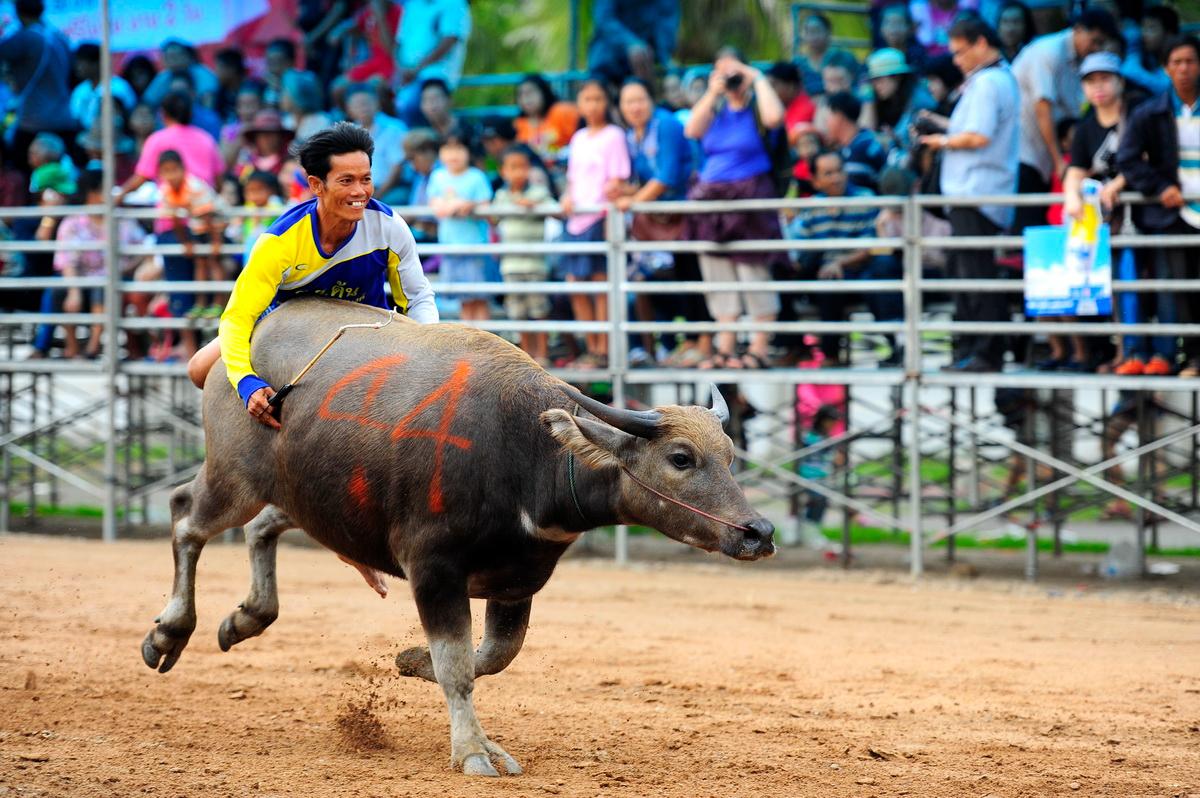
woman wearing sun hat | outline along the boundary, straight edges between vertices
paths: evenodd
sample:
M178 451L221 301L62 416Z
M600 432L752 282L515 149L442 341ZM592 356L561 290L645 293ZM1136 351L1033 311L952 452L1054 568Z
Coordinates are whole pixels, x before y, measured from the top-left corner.
M906 60L903 52L893 48L881 48L867 58L867 85L865 89L862 125L875 131L886 148L897 147L907 152L910 145L909 125L919 111L933 109L936 103Z
M276 110L265 109L257 113L250 124L243 129L242 134L245 146L239 155L233 171L241 179L255 171L264 171L278 176L287 158L288 147L293 137L293 132L284 126L280 115Z

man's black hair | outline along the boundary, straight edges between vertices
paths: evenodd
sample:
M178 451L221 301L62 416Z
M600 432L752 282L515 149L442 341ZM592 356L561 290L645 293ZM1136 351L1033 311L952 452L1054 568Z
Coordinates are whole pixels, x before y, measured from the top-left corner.
M216 63L229 67L239 75L246 75L246 68L244 58L240 50L233 48L226 48L217 52L214 57Z
M247 185L252 182L257 182L265 185L271 194L277 196L283 195L279 179L273 173L262 170L254 170L245 179L245 184Z
M164 98L161 105L161 109L164 116L179 124L188 125L192 120L192 98L184 91L175 90L168 93Z
M829 111L840 114L848 119L852 122L857 123L862 110L862 104L850 91L842 91L833 95L828 98L828 105Z
M820 160L831 155L837 157L842 164L844 164L844 159L838 150L828 149L820 149L808 158L808 163L811 179L816 179L817 175L817 165Z
M294 63L297 57L296 46L290 39L284 38L276 38L269 42L266 48L267 51L275 50L283 53L288 59Z
M996 49L1000 49L1002 44L996 32L981 16L973 12L964 12L955 18L949 29L948 39L960 39L966 41L969 45L973 45L981 38L985 39L990 46Z
M789 61L780 61L771 65L764 73L769 78L773 78L787 84L796 85L800 85L802 81L801 75L797 66L793 63Z
M160 167L168 163L178 163L182 168L183 164L182 157L178 151L168 149L160 153L157 160L157 166Z
M93 42L85 42L78 45L74 52L74 57L76 61L84 61L98 63L101 55L101 50L99 45Z
M420 86L420 92L423 94L425 90L431 87L438 87L447 97L451 96L451 92L449 86L446 81L440 78L430 78L423 81Z
M101 191L103 186L103 171L99 169L86 169L81 171L77 183L77 190L80 199L86 201L86 197L90 193Z
M1198 59L1200 59L1200 39L1190 34L1181 34L1171 37L1166 43L1163 50L1165 58L1169 60L1171 53L1180 48L1189 47L1194 51Z
M41 17L46 9L43 0L16 0L15 5L15 9L19 18L24 19L37 19Z
M291 154L298 159L302 167L308 175L316 177L323 181L327 178L331 168L331 160L333 156L363 151L371 160L375 145L367 130L353 123L344 121L312 135L301 143L292 145Z
M1116 21L1106 9L1096 8L1087 8L1076 15L1072 21L1073 26L1082 28L1089 31L1098 31L1103 33L1108 40L1115 41L1120 41L1123 37Z

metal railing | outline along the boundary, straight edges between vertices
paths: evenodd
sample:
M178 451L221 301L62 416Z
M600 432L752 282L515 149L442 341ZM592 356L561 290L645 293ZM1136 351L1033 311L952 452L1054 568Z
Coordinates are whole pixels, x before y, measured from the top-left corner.
M968 430L972 424L928 406L923 395L932 388L990 385L1076 389L1200 391L1200 379L1031 373L1018 371L964 375L930 370L922 357L922 342L928 334L1078 334L1094 336L1133 334L1200 337L1200 325L1102 322L1048 323L1032 321L983 322L926 318L924 296L931 293L1019 291L1023 283L1010 279L980 281L928 278L921 273L925 249L1019 248L1020 236L921 238L921 212L929 206L1046 205L1058 199L1050 194L1016 197L886 197L740 201L720 203L660 202L635 206L632 211L692 214L720 211L799 211L818 208L866 206L898 210L902 215L904 236L812 241L784 240L719 243L704 241L642 242L629 240L623 214L608 212L605 241L592 243L547 243L466 245L418 244L418 254L538 254L589 253L606 257L608 278L603 282L477 283L435 283L439 294L607 294L610 318L599 322L491 320L477 325L497 333L536 331L564 333L604 332L608 335L609 361L602 369L555 371L567 380L610 380L615 403L625 404L628 386L668 383L811 383L891 386L904 392L901 412L908 440L906 459L909 505L905 519L894 519L912 535L912 570L921 573L925 546L921 469L922 419L946 421ZM0 333L33 324L104 325L106 332L105 358L100 361L0 361L0 373L107 374L110 403L120 394L119 382L134 377L184 374L183 364L127 363L111 357L119 333L169 329L215 330L216 321L123 317L123 293L218 293L232 289L232 282L122 280L111 268L124 255L182 255L183 245L144 245L119 249L109 245L0 241L0 252L104 249L110 272L105 278L0 278L0 292L17 289L105 288L105 317L79 313L0 313ZM672 335L685 332L891 334L904 344L904 365L894 368L754 369L630 369L625 346L631 333ZM774 280L763 282L643 282L628 279L625 264L632 253L650 251L709 253L852 251L884 248L901 253L902 277L894 280ZM640 295L703 293L715 291L768 291L810 295L898 293L904 300L902 319L775 322L645 322L628 319L627 300ZM87 213L104 215L111 231L119 219L157 217L155 210L66 207L0 209L0 218ZM1113 292L1200 291L1200 280L1113 281ZM1200 236L1113 236L1113 247L1200 246ZM6 474L13 455L29 460L31 454L5 438L9 428L0 431ZM556 214L559 207L547 204L524 213L479 209L483 217ZM1077 481L1104 482L1090 469L1067 470L1060 460L1050 463ZM116 476L110 471L105 477L106 511L115 511ZM397 213L410 217L430 216L430 208L396 208ZM815 484L791 473L786 479L811 490ZM1199 531L1200 525L1174 513L1172 520ZM1122 498L1162 510L1152 502L1113 491ZM105 523L105 537L116 537L115 518ZM241 254L239 246L225 245L223 254ZM840 503L853 509L855 499L842 495ZM624 532L618 531L618 554L624 551ZM1142 202L1131 194L1122 201Z

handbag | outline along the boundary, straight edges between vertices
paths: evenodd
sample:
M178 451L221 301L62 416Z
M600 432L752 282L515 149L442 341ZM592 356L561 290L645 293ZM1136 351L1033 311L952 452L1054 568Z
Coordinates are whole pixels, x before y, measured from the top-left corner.
M638 213L633 215L631 230L633 237L639 241L678 241L684 238L686 218L683 214L645 213Z

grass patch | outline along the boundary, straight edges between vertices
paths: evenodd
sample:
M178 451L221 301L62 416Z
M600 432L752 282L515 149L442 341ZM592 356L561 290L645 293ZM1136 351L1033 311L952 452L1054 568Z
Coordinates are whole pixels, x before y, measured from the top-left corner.
M104 510L100 507L85 505L60 505L56 506L38 503L33 510L36 517L59 518L102 519ZM29 514L29 506L28 502L12 501L9 505L12 516L25 516ZM123 508L117 507L118 518L124 516Z

